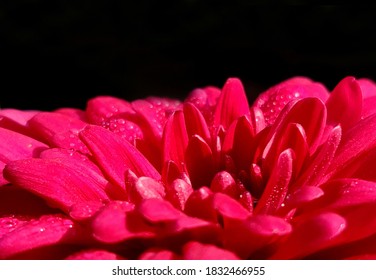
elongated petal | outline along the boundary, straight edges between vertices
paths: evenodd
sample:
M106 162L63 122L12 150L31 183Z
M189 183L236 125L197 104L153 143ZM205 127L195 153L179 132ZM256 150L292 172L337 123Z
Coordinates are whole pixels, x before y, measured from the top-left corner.
M322 134L323 134L326 121L326 116L327 112L324 104L321 100L317 98L308 97L303 99L289 103L281 112L281 113L276 120L269 133L268 139L275 137L278 132L280 133L286 130L288 125L291 123L296 123L301 125L305 132L306 137L306 141L309 147L310 154L312 154L317 148L320 143ZM273 141L279 141L278 137L277 139L273 139Z
M82 171L69 161L64 161L56 159L39 159L35 158L15 161L9 163L4 170L4 176L7 180L20 187L28 190L47 200L49 202L67 212L70 206L78 202L93 201L100 201L109 199L100 181L93 173Z
M325 178L322 180L325 181L330 178L340 176L347 167L353 164L358 164L362 165L362 158L366 155L376 147L376 115L372 115L359 121L353 128L347 131L343 136L340 144L336 152L336 155L333 159L326 173Z
M186 127L188 134L188 138L192 137L194 135L198 135L204 139L208 144L210 140L210 132L209 130L206 122L203 115L201 113L192 103L185 103L183 108L184 116Z
M235 129L234 134L233 144L231 154L235 162L238 169L241 170L246 170L250 167L254 151L253 141L255 133L253 128L247 116L243 116L238 119Z
M255 209L254 214L273 214L280 207L286 196L288 188L292 174L292 165L293 167L292 158L292 151L288 149L281 153L270 177L263 193Z
M193 188L198 188L204 186L209 186L211 180L214 173L214 165L212 153L210 148L203 138L195 134L189 141L185 154L185 161L187 169Z
M334 157L341 139L342 134L342 130L340 126L336 126L331 132L326 142L322 144L320 148L311 160L308 165L301 174L292 187L292 189L295 189L305 185L317 185L321 181L323 176L327 170L331 162Z
M10 130L6 129L0 127L0 160L6 163L13 160L29 158L38 157L40 153L49 147L46 144L24 135Z
M131 170L138 176L146 176L158 180L160 179L160 175L148 161L136 148L126 141L122 139L117 135L99 126L89 126L80 133L80 137L84 143L88 146L98 164L109 179L114 183L125 188L124 179L124 174L127 169Z
M39 218L18 223L7 233L0 238L0 259L10 258L17 254L45 246L60 244L78 243L83 241L83 237L81 233L82 230L68 218L55 214L57 215L46 215Z
M345 131L352 126L358 121L360 120L362 109L362 91L358 83L354 77L346 77L340 81L331 93L326 103L328 114L328 118L327 120L328 124L335 126L340 124L344 131Z
M224 85L215 110L214 119L214 127L218 127L222 126L226 129L230 126L232 122L241 116L250 114L248 100L242 84L240 80L236 78L229 78Z
M177 111L172 114L168 120L164 129L163 136L163 162L171 160L175 162L181 171L183 171L182 165L185 159L185 154L187 147L188 143L188 139L186 127L185 122L184 115L182 111Z
M296 123L289 123L284 130L280 130L276 133L274 141L271 142L271 148L264 150L268 152L264 155L265 159L263 163L263 170L265 174L270 173L276 163L281 152L287 149L290 149L294 151L295 158L294 167L294 172L299 173L309 153L309 148L306 139L305 131L301 125Z

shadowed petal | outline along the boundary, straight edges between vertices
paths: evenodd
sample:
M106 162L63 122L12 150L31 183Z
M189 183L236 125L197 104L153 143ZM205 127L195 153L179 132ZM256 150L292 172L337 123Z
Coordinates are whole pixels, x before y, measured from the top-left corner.
M39 218L26 221L18 222L14 221L14 225L11 230L0 238L0 259L5 259L26 251L49 245L78 243L83 241L83 237L77 225L67 218L57 214L55 215L46 215Z
M185 154L185 160L186 166L193 188L198 188L202 186L208 186L214 173L214 164L213 159L212 152L210 148L203 138L197 135L190 138Z
M333 90L330 95L326 103L327 110L328 114L327 123L333 126L340 124L343 130L345 131L359 121L361 116L362 108L362 91L358 83L354 77L346 77L339 82Z

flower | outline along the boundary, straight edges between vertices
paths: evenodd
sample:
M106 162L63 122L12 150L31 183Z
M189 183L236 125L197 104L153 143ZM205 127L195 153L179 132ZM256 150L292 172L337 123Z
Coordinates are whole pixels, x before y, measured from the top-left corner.
M86 109L60 108L52 112L5 109L0 110L0 167L3 171L0 177L0 259L372 259L376 258L376 198L376 174L373 169L376 157L376 84L368 78L344 77L331 92L322 84L305 77L293 77L266 90L250 105L241 81L237 78L229 78L221 88L210 86L193 90L184 100L154 97L130 101L110 96L97 96L87 101Z

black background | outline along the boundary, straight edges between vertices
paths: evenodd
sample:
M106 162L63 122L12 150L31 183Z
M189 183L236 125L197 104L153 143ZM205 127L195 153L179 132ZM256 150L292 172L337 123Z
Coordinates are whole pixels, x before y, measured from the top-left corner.
M283 80L296 75L304 75L321 82L331 89L345 76L366 77L376 80L376 39L375 9L345 8L341 6L307 6L303 5L265 6L252 5L252 1L207 1L191 0L169 1L61 1L16 0L2 2L0 10L1 31L0 62L2 70L0 82L0 108L51 110L61 107L71 107L84 108L88 99L98 95L106 94L132 100L150 95L184 98L193 88L209 85L222 86L228 77L239 77L243 82L251 101L263 90Z

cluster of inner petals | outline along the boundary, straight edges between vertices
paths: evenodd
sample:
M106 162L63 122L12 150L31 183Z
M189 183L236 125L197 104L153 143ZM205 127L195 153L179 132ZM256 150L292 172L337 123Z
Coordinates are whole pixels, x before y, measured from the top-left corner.
M345 77L331 90L307 77L293 77L266 90L250 105L241 80L230 77L221 88L210 86L193 90L184 100L154 97L130 101L110 96L98 96L89 100L85 108L60 108L52 112L0 109L0 167L3 171L0 177L0 259L54 258L77 259L253 259L376 258L376 215L370 214L376 211L376 173L371 168L376 162L376 84L368 78Z

